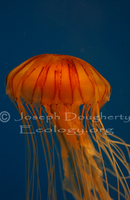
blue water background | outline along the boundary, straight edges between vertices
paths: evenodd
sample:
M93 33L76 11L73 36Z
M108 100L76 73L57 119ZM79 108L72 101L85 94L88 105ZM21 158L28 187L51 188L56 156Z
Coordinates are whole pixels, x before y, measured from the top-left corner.
M96 0L67 0L63 1L59 0L35 0L29 1L21 0L17 1L1 0L0 5L0 55L1 59L0 68L0 112L5 111L9 112L11 117L8 123L2 123L0 120L0 199L7 200L25 200L25 145L24 136L19 133L20 132L19 127L20 123L17 123L13 120L19 117L16 109L6 94L5 89L5 79L7 74L14 68L30 57L40 54L49 53L72 55L83 59L92 65L110 82L112 89L112 93L110 101L103 107L101 111L107 117L103 119L104 128L111 128L115 135L117 135L130 144L130 123L128 117L130 114L130 0ZM126 116L126 120L120 117L116 120L110 120L107 116L118 116ZM68 199L74 199L69 194ZM46 183L43 189L47 189Z

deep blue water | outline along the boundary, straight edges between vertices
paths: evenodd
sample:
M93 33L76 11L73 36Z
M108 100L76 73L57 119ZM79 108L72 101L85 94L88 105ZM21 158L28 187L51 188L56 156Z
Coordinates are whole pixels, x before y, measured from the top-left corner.
M58 0L35 0L29 1L21 0L17 1L1 0L0 5L0 46L1 52L0 75L0 112L5 111L10 113L11 118L8 123L3 123L0 121L0 169L0 199L8 200L7 199L13 200L17 199L21 200L25 200L25 145L24 136L19 134L19 124L14 121L18 116L17 110L13 104L9 99L5 92L5 79L8 73L15 67L27 59L38 54L50 53L71 55L83 59L92 65L110 82L112 89L112 93L110 101L101 110L104 116L115 116L119 115L126 116L126 120L120 117L116 120L103 119L104 126L107 128L112 128L115 135L117 135L130 144L130 119L127 118L130 114L130 60L130 0L114 0L116 1L108 0L93 1L87 0L68 0L64 1ZM73 198L69 194L68 200Z

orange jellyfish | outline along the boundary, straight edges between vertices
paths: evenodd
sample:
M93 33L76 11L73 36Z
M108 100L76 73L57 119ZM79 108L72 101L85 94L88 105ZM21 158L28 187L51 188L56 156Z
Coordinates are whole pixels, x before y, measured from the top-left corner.
M45 159L48 178L48 200L57 200L57 194L56 185L55 160L56 154L59 161L59 167L64 199L66 199L66 192L72 193L73 198L77 200L97 200L95 199L108 200L112 199L109 190L114 190L117 194L117 199L130 199L130 190L128 182L130 172L130 168L123 152L119 146L124 145L129 153L129 145L117 136L112 135L108 135L102 123L100 116L100 109L110 99L111 88L110 84L88 63L78 58L72 56L52 54L43 54L31 58L24 62L9 73L6 79L6 92L14 103L18 110L23 116L23 126L26 130L27 158L28 162L27 167L27 179L26 200L33 199L45 199L42 195L41 181L39 171L39 143L37 139L39 133ZM25 120L28 113L37 121L37 134L31 120ZM109 180L109 173L116 181L116 186L113 186L112 181ZM104 159L105 157L110 164L109 169ZM60 145L60 152L57 146L57 140ZM34 198L34 191L36 187L37 194ZM123 169L127 170L127 175L123 173Z

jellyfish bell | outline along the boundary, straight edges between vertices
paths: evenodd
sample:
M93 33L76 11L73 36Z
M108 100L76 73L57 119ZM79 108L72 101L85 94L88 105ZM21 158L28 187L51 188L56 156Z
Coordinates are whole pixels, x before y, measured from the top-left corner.
M60 104L68 104L70 105L75 104L79 105L83 104L87 104L91 102L96 101L101 105L108 101L110 97L110 84L89 64L81 59L70 56L51 54L43 54L29 59L20 65L10 72L7 78L7 85L6 90L7 94L13 97L14 99L19 98L23 99L28 103L43 105Z
M63 169L62 188L73 195L74 199L82 199L86 200L93 199L111 199L109 192L110 184L108 181L108 171L110 174L110 170L107 170L104 161L102 152L104 152L108 158L113 170L111 174L117 178L117 188L112 188L117 192L119 200L121 195L119 184L121 184L124 190L124 195L127 200L129 197L129 187L127 181L122 172L117 162L116 157L123 164L129 173L130 171L129 166L120 149L116 144L120 143L127 146L119 137L112 136L120 141L112 141L105 133L105 129L100 118L100 108L110 99L111 87L107 80L102 76L88 63L78 58L72 56L52 54L42 54L29 59L11 71L6 78L6 92L13 101L18 109L19 112L23 112L24 117L28 112L34 115L42 116L42 113L51 117L52 121L50 123L46 124L38 118L37 122L38 128L43 128L47 126L51 128L52 124L58 129L55 133L61 148L61 156ZM53 134L51 136L52 142L49 141L46 133L40 133L44 153L46 162L48 177L48 199L56 199L56 192L54 170L54 148L56 148L56 144ZM65 120L66 113L74 113L78 116L91 116L91 119L97 116L99 120L87 120L86 119L84 125L82 121L77 118L70 120ZM36 161L38 154L38 146L36 136L31 136L31 141L33 144L33 159ZM30 198L31 188L33 192L34 183L30 183L32 179L28 176L29 185L27 191L27 195L26 200ZM37 174L38 180L37 180L39 195L42 200L39 183L38 164L36 164ZM23 119L23 124L30 124ZM28 146L31 144L28 138ZM82 110L79 109L82 104ZM97 148L95 148L95 143L97 144ZM92 126L93 132L90 131ZM60 155L58 151L56 155ZM34 164L33 166L33 174L34 172ZM47 148L44 147L46 144Z

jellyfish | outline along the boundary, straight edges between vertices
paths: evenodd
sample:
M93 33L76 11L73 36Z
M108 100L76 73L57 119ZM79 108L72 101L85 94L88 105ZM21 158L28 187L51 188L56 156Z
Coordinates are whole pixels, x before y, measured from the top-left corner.
M28 113L36 119L36 121L45 159L48 179L48 192L47 190L48 200L57 200L55 163L56 154L59 161L60 178L62 183L63 196L66 200L66 192L70 193L75 200L111 200L110 189L116 191L118 200L122 198L128 200L130 196L130 190L128 182L130 172L130 168L124 153L119 145L124 145L129 155L129 145L125 143L122 139L117 136L111 134L106 131L100 117L100 110L106 102L110 100L111 87L107 80L101 75L89 64L83 60L72 56L53 54L42 54L31 58L27 60L10 72L6 78L6 92L15 105L19 113L23 115L22 121L27 134L25 134L27 149L27 177L26 200L32 199L44 199L41 192L39 168L39 144L37 138L37 133L34 134L34 127L31 120L25 120ZM116 179L116 188L109 180L109 174ZM121 165L126 169L128 176L124 175ZM110 169L106 164L104 158L110 163ZM34 197L35 186L37 189L37 194L35 198ZM47 121L43 120L43 115L46 117ZM60 147L60 151L57 146L57 141Z

